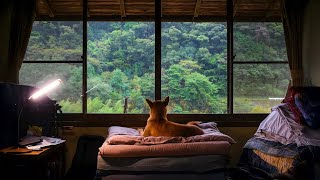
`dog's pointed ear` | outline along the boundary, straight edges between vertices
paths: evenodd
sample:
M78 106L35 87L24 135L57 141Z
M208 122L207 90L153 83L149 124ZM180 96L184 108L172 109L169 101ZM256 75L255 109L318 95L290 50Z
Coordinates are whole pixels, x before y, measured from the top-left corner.
M148 99L146 99L147 103L148 103L149 107L151 107L153 103L151 103L153 102Z
M169 102L169 96L167 96L164 100L164 102L167 106Z

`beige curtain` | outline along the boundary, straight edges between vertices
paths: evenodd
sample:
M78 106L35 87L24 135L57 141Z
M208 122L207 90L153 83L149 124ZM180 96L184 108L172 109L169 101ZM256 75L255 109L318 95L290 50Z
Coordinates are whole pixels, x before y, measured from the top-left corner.
M304 75L302 63L302 46L303 24L303 18L305 6L308 0L280 0L283 25L284 29L286 44L288 60L290 68L292 81L292 86L304 86Z
M21 1L17 0L13 0L11 6L11 19L10 34L8 58L8 72L6 76L7 82L19 83L19 71L21 67L24 57L28 43L32 28L32 26L35 16L36 0L25 0Z

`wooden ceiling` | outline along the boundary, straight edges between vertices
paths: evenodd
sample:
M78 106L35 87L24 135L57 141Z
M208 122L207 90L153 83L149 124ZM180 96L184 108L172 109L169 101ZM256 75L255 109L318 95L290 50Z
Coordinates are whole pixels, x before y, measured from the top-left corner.
M153 21L155 17L155 4L154 0L88 0L87 11L88 20L119 21ZM225 21L227 14L227 0L162 0L161 9L161 17L162 21ZM279 0L233 0L233 15L235 21L281 21ZM37 0L37 20L82 20L83 0Z

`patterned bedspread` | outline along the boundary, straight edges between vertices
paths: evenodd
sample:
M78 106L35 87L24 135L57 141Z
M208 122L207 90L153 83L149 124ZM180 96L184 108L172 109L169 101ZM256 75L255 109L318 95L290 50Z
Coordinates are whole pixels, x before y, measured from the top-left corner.
M253 137L248 141L244 147L236 170L232 171L234 179L238 179L240 177L247 177L247 179L273 179L273 177L282 173L293 174L297 172L297 167L301 169L303 164L304 178L307 179L314 179L316 173L314 169L316 163L320 162L320 147L314 146L302 146L298 147L294 144L284 145L280 143Z

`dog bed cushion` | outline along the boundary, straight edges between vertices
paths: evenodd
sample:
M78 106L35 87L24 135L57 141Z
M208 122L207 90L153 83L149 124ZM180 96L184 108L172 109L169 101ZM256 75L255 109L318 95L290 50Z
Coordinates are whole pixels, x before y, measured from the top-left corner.
M152 136L145 137L140 135L139 131L135 129L131 128L116 126L111 126L108 131L108 136L106 142L111 145L155 145L159 144L178 143L204 142L219 141L226 141L231 144L234 144L235 142L231 137L225 134L221 133L217 127L217 124L213 122L206 123L202 123L198 126L204 131L204 135L199 135L187 137L170 137L160 136L156 137Z

